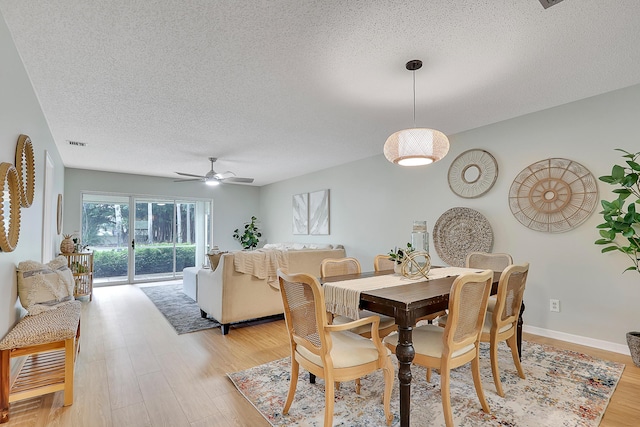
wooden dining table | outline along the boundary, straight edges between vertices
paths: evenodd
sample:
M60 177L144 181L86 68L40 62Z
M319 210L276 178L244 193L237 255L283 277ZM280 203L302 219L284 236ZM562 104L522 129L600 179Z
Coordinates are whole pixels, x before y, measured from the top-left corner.
M396 354L399 364L398 378L399 382L400 412L400 426L405 427L410 426L411 382L412 378L411 365L415 355L412 338L412 331L416 324L416 319L441 311L448 308L449 295L452 284L457 276L440 278L427 280L361 292L360 299L360 308L366 310L393 317L397 326L399 336ZM378 276L391 275L395 272L391 271L368 272L330 277L321 279L322 283L336 282ZM523 304L518 325L518 351L521 351ZM501 273L496 272L493 279L492 294L497 293L497 286Z

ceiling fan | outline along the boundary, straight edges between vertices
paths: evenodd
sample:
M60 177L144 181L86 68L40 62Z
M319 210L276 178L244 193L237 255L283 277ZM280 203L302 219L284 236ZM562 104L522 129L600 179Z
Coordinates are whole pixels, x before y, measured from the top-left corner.
M217 159L216 157L209 157L211 164L211 170L204 175L200 175L178 172L175 173L184 176L190 177L192 178L178 179L173 182L178 182L199 181L204 182L208 185L214 186L223 183L251 183L255 180L252 178L246 178L236 177L234 173L230 171L227 171L223 173L218 173L214 170L213 166Z

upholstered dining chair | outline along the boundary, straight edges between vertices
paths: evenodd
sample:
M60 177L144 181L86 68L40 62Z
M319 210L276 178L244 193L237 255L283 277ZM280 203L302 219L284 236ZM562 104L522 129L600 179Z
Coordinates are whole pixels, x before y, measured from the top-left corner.
M490 269L496 272L502 272L505 268L513 263L513 259L511 255L506 253L496 253L472 252L467 255L465 262L465 267L469 268ZM496 295L490 296L488 306L488 311L492 312L496 304Z
M326 258L321 263L321 278L331 277L348 274L355 274L361 272L361 265L357 259L350 257L344 258ZM395 324L395 320L393 317L381 315L363 309L359 314L360 318L375 316L380 316L379 329L379 336L383 338L397 329ZM337 325L351 322L355 319L340 315L334 315L332 323ZM371 338L369 326L364 325L352 330L354 332L367 338Z
M334 382L354 380L381 369L384 377L383 405L386 424L390 425L393 417L390 410L390 399L394 378L394 371L389 350L383 345L377 332L379 320L377 316L360 319L351 323L336 325L330 325L327 320L323 290L315 277L305 274L288 275L278 270L279 283L284 307L285 320L290 340L291 356L291 365L290 386L282 414L287 414L292 404L296 390L300 366L316 376L325 379L325 406L324 427L332 426L334 403ZM350 329L368 324L372 338L368 339L349 331Z
M449 312L447 325L443 328L433 325L423 325L413 329L413 345L415 352L413 363L427 368L427 381L430 380L431 369L439 369L441 380L441 392L444 416L446 427L454 426L450 397L450 370L471 362L473 380L477 396L485 413L491 413L485 398L480 377L479 360L479 340L486 314L486 310L493 279L493 271L485 270L479 273L465 273L456 278L450 291L448 308ZM398 342L398 333L384 337L384 343L395 353Z
M525 377L520 361L517 345L517 324L529 269L529 264L525 263L521 265L510 265L502 272L499 280L495 310L486 314L479 342L490 342L490 355L493 378L498 395L504 397L503 391L499 374L498 361L498 345L499 341L505 341L510 349L516 369L520 378L524 379ZM439 319L439 326L445 326L448 320L448 316L444 316Z
M388 255L379 254L375 256L374 261L374 271L378 272L379 271L394 270L395 265L395 261L391 260Z

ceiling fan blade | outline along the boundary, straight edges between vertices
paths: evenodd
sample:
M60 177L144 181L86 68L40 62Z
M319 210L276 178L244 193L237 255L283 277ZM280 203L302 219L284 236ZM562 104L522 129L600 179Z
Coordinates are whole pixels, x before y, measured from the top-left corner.
M191 174L187 173L175 172L176 173L183 176L187 176L191 177L204 179L206 177L199 175Z
M233 177L235 177L235 173L234 173L230 171L227 171L223 173L216 173L214 176L214 178L219 179L227 179Z
M252 178L232 177L222 180L224 181L222 182L229 183L251 183L255 180Z
M173 181L176 182L181 182L198 181L204 181L204 179L202 178L190 178L188 179L177 179Z

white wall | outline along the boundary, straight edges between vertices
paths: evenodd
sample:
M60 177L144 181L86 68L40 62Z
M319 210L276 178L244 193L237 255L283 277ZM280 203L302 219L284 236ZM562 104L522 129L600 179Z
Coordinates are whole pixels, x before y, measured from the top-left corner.
M52 188L52 200L47 200L52 206L52 222L46 226L52 228L55 241L51 247L58 245L59 239L55 230L57 193L62 193L64 182L63 166L36 96L5 23L4 18L0 16L0 161L15 164L16 143L20 134L25 134L31 137L34 148L36 181L34 201L30 208L21 208L21 226L17 249L8 253L0 252L0 338L4 335L16 321L19 311L15 308L17 299L17 285L16 266L21 261L30 259L41 261L42 254L44 166L45 150L48 151L54 165ZM54 254L48 254L49 259Z
M599 236L596 227L600 222L600 204L593 215L576 229L560 234L551 234L533 231L520 224L512 215L508 203L508 192L515 176L528 165L550 157L567 158L581 163L596 177L610 173L613 164L622 160L615 148L639 151L637 124L640 116L640 85L450 136L452 149L444 160L430 166L406 169L390 163L381 155L263 187L261 194L261 217L271 241L326 242L345 244L347 255L357 257L366 269L372 269L373 256L409 242L413 220L427 220L430 232L440 215L450 208L462 206L478 210L491 222L494 235L493 252L510 252L516 262L531 262L526 299L525 323L530 330L624 352L626 331L640 329L640 318L637 307L640 302L640 275L632 272L622 273L628 261L621 253L600 254L601 247L592 244ZM447 174L450 163L461 153L471 148L485 149L495 157L499 166L499 174L495 185L488 193L477 199L463 199L448 189ZM326 188L331 190L331 234L327 236L297 236L292 234L291 196L296 194ZM561 313L549 313L549 298L561 300ZM612 199L611 187L599 182L600 198ZM432 264L442 265L431 240ZM382 135L378 143L381 152L386 135Z
M207 186L200 182L192 182L176 183L170 178L166 178L104 172L67 168L65 172L65 209L63 231L69 234L81 229L81 191L92 192L120 193L150 196L162 196L186 198L191 197L202 199L213 199L213 221L214 245L218 245L221 250L232 250L241 249L240 244L232 238L233 230L243 227L245 222L249 222L252 215L259 216L259 188L251 186L227 184L213 187Z

